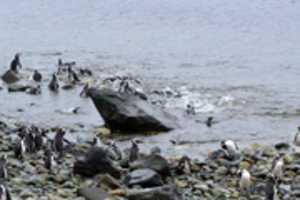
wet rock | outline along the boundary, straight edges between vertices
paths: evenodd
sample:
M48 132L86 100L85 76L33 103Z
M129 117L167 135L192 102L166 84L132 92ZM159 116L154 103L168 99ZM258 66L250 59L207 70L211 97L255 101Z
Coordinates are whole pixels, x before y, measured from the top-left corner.
M11 84L16 82L20 80L19 79L17 75L14 71L10 70L7 71L3 74L1 78L2 78L3 81L8 84Z
M166 175L170 174L170 166L168 162L165 158L160 155L154 154L147 156L130 164L130 168L134 169L147 168L154 170L162 175Z
M131 187L137 185L145 188L150 187L154 187L163 185L162 179L158 173L151 169L138 169L129 173L125 178L124 182L127 186Z
M98 147L91 147L86 155L84 160L79 160L74 163L73 171L75 174L79 174L83 176L87 176L89 177L94 176L98 174L105 173L107 173L115 177L120 177L120 171L114 166L112 161L109 157L108 153L105 149Z
M88 90L88 94L92 99L96 107L103 118L106 124L109 128L113 130L117 130L125 132L133 132L168 131L172 130L175 126L173 117L166 113L153 107L151 104L135 96L124 93L119 93L112 90L106 89L99 90L95 88L91 88Z
M144 189L135 189L127 191L127 198L130 200L182 200L182 198L178 193L175 187L173 186L165 186L161 187L152 188Z
M24 85L14 84L15 85L10 85L8 88L8 92L27 92L25 91L29 89L32 87L28 85Z
M85 197L86 200L106 200L111 198L108 193L107 193L101 189L99 188L82 188L78 190L78 194L81 196Z

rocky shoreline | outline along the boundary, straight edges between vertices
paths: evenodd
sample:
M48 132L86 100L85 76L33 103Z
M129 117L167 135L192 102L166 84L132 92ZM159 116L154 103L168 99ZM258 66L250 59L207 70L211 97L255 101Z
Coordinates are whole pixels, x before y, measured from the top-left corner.
M154 147L150 154L144 154L134 151L134 145L129 149L118 149L121 154L119 158L109 156L108 152L119 152L111 149L117 145L108 139L105 144L94 146L90 144L66 145L63 157L51 171L45 168L43 150L32 153L26 153L23 160L18 159L14 157L18 125L7 125L1 122L0 147L1 155L7 155L7 166L8 175L2 182L10 192L12 199L47 199L51 200L68 199L80 200L87 199L91 200L110 199L148 200L155 199L182 199L186 200L201 199L266 199L267 180L273 161L277 155L284 153L283 175L278 183L276 183L277 193L280 199L300 199L300 156L292 151L290 145L283 143L273 146L263 146L255 144L248 148L242 150L240 160L229 160L220 155L220 149L208 154L208 158L202 161L192 160L187 156L176 158L166 158L160 155L160 150ZM251 175L251 193L245 194L239 189L240 177L237 172L242 169L247 169ZM83 173L75 170L75 166L78 161L84 162L85 169L94 168L97 164L98 170L94 170L88 177ZM119 173L116 177L111 171L111 167L115 167ZM108 162L110 167L105 167ZM89 167L86 163L92 164ZM92 151L97 153L90 153Z

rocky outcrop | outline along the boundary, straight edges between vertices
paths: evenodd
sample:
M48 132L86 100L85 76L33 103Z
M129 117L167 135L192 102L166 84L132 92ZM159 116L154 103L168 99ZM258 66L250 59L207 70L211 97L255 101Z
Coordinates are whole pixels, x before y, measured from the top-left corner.
M124 132L163 132L172 130L175 126L175 121L174 117L168 114L163 111L158 109L146 101L139 98L133 95L128 94L124 93L119 93L109 89L101 89L91 88L88 90L88 94L91 98L97 109L103 118L106 124L110 129L114 130L118 130Z

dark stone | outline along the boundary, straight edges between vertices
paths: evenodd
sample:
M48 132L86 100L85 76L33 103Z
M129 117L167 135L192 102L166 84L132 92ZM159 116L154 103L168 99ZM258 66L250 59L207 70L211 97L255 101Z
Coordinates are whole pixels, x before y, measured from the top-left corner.
M151 169L138 169L129 173L125 178L124 183L128 186L130 187L135 186L140 186L146 188L150 187L154 187L163 185L162 179L158 173Z
M121 174L119 170L114 166L112 161L109 157L108 153L105 149L98 147L91 147L87 153L84 160L79 160L74 163L74 167L73 168L74 174L78 174L83 176L92 177L98 174L103 174L107 173L113 176L114 177L119 178Z
M79 195L84 197L87 200L104 200L109 199L111 198L108 193L99 188L80 188L78 191L78 193Z
M170 166L168 162L165 158L160 155L154 154L152 154L134 162L129 166L133 169L135 169L148 168L154 170L160 174L163 175L169 175L170 173Z
M179 194L174 186L162 186L164 187L159 187L144 189L139 189L129 190L127 196L128 199L131 200L182 200L182 198L180 194Z
M174 118L170 115L160 110L158 110L152 105L146 101L142 100L134 95L125 93L120 93L107 89L99 90L95 88L90 88L87 93L91 98L95 105L97 109L103 118L106 124L106 126L113 130L117 130L125 132L143 132L158 131L158 132L165 131L169 131L173 129L175 125Z
M5 83L9 84L14 83L18 81L19 81L19 79L17 75L14 71L10 70L9 70L5 72L3 76L2 74L2 79Z
M275 146L274 146L277 151L284 150L289 150L290 148L290 144L284 142L280 142L280 143L275 144Z
M19 85L13 84L15 85L10 85L8 88L8 92L24 92L29 89L31 88L31 86L25 85Z

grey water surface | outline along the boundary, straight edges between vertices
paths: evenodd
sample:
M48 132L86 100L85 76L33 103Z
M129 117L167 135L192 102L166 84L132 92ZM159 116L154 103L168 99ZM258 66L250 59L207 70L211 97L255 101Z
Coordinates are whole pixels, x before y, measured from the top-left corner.
M233 0L228 1L220 0L100 0L71 0L67 1L53 0L35 0L27 1L12 0L0 2L0 73L5 71L15 52L21 52L25 75L38 68L49 80L51 74L56 70L56 59L75 60L79 66L85 66L93 69L98 79L119 74L130 75L141 78L148 91L167 88L180 91L184 94L180 99L166 98L166 110L177 116L181 127L173 132L153 136L141 137L145 142L145 149L157 145L163 148L163 152L171 155L182 154L191 154L196 157L206 155L207 151L215 148L221 139L228 138L237 139L242 146L253 142L272 143L290 140L300 122L300 3L296 0L253 0L249 1ZM89 99L79 99L80 87L72 91L62 91L57 95L53 95L47 91L47 79L43 83L43 94L37 97L24 94L8 94L5 89L0 92L0 114L2 118L49 126L59 125L79 129L79 138L90 133L103 122ZM65 115L56 111L69 108L73 106L81 106L80 115ZM184 109L189 102L197 106L197 113L194 117L186 115ZM211 128L207 128L203 123L208 116L214 116L218 123ZM191 144L173 147L170 143L169 139L191 141ZM78 124L83 124L88 128L80 129ZM22 108L25 112L16 112L18 108Z

